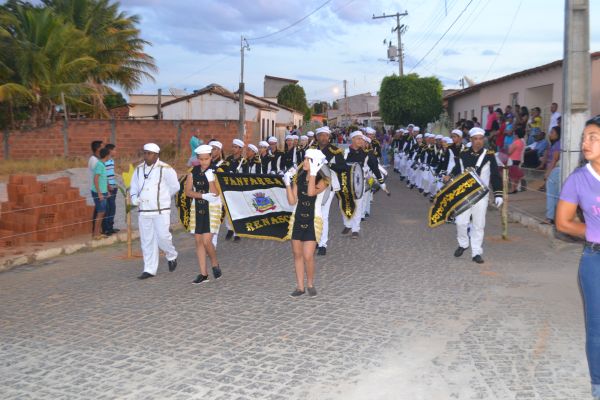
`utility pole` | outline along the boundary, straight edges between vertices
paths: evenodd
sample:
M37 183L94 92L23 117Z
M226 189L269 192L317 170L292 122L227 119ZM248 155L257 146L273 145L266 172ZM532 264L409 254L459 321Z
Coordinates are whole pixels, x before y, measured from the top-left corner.
M158 90L157 103L157 119L160 120L162 119L162 89L159 88Z
M565 24L563 74L563 109L561 121L563 154L561 156L561 182L564 182L573 170L578 167L581 155L581 146L582 132L586 121L589 117L591 98L590 90L591 84L591 60L589 50L589 0L565 0Z
M343 80L344 90L344 118L345 116L344 121L346 118L348 113L348 109L347 92L347 80Z
M240 46L241 60L241 71L239 87L239 116L238 135L239 139L244 140L245 132L245 100L244 69L244 50L250 50L249 44L243 36L241 36Z
M372 19L391 18L396 16L397 26L391 30L397 32L398 48L399 70L399 76L403 76L403 54L401 37L405 27L404 25L400 25L400 17L409 15L406 10L404 13L398 13L390 15L386 15L385 12L382 16L377 16L373 15Z

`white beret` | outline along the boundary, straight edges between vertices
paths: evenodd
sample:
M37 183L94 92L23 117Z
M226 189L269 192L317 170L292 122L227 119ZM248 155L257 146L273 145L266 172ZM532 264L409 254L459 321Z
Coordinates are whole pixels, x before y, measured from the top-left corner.
M268 138L268 143L276 144L278 143L278 139L274 136L272 136Z
M406 127L408 128L412 128L410 127L414 128L414 124L410 124Z
M450 137L446 137L442 140L448 144L452 144L453 142L453 141Z
M433 137L435 136L431 134L432 133L427 132L424 134L424 138L428 138Z
M469 132L469 136L471 137L478 136L484 136L485 134L485 130L481 128L477 127L473 127Z
M308 136L302 135L301 137L300 135L300 140L303 141L308 141L309 137L308 139Z
M293 136L291 135L286 135L285 137L285 141L289 140L293 140Z
M258 153L258 149L254 144L250 144L246 147L252 151L256 153Z
M462 130L456 129L455 129L451 131L451 134L454 134L460 137L464 136L463 135L463 134Z
M213 149L211 145L200 145L193 151L197 154L211 154L212 150Z
M422 139L423 137L423 135L422 134L418 134L417 136L416 134L416 139Z
M155 153L160 153L160 149L158 145L154 143L148 143L143 146L143 150Z
M413 131L418 131L416 132L420 131L420 127L416 126L414 126L413 129Z
M350 135L350 139L352 139L359 136L364 139L364 134L363 136L362 132L357 130L357 131L352 132Z
M370 127L368 127L365 129L367 134L376 134L376 130Z
M219 141L214 140L209 143L209 145L216 147L220 149L224 148L223 147L222 143Z
M366 142L370 144L372 141L369 137L365 136L363 137Z
M312 160L318 163L325 162L326 164L326 159L325 161L326 156L323 154L321 150L311 148L306 150L305 154L305 158L311 159Z
M308 137L312 137L316 134L312 131L308 131L306 135Z
M295 140L299 140L299 136L295 134L291 135L291 137L290 135L291 139Z
M265 141L260 141L258 144L259 147L269 147L269 143Z
M234 139L232 142L232 144L243 148L245 145L243 141L239 139Z
M324 133L331 134L331 132L328 126L325 126L321 127L316 130L316 134L319 135L320 133Z
M440 140L444 138L444 136L440 135L436 135L435 138L436 140Z

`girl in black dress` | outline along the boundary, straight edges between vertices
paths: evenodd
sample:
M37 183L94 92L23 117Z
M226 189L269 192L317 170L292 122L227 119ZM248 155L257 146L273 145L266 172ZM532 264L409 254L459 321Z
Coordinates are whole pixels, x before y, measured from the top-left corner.
M305 293L304 277L306 272L306 290L311 297L318 295L314 286L314 276L315 270L314 253L322 231L322 219L321 214L323 199L330 181L320 170L325 162L325 156L319 149L308 149L300 171L297 175L295 170L288 171L284 176L287 198L290 205L296 206L290 220L290 227L297 284L296 290L291 293L291 297L298 297Z
M190 218L189 231L195 235L196 251L200 269L200 273L192 284L200 284L209 281L208 276L206 258L207 254L210 259L214 276L216 280L222 275L217 258L216 251L212 241L213 234L218 231L220 223L220 199L217 193L213 171L210 169L212 146L208 145L201 145L195 151L199 162L187 176L185 190L187 197L193 199L190 212Z

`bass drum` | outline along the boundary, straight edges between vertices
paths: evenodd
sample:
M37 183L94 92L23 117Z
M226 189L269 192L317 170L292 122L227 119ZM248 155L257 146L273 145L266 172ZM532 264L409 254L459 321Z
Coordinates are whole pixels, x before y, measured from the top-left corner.
M351 193L355 199L361 199L364 193L365 189L365 183L363 170L359 163L353 163L349 165L350 174L349 175L351 179Z

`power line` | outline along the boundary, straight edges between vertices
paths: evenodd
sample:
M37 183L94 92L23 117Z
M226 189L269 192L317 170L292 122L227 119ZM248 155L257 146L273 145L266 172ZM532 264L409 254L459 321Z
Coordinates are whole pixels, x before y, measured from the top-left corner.
M297 25L305 20L317 12L331 2L333 0L327 0L316 9L310 13L286 27L275 32L265 35L253 38L248 38L245 40L254 41L264 39L275 35L285 31Z
M507 39L511 32L514 24L517 18L518 14L523 2L523 0L521 0L518 6L508 29L500 47L482 80L484 82L488 75L498 58L502 51Z
M436 42L432 47L413 67L410 72L411 72L429 55L452 28L455 24L469 7L473 1L474 0L470 0L469 2L449 27L444 33Z

